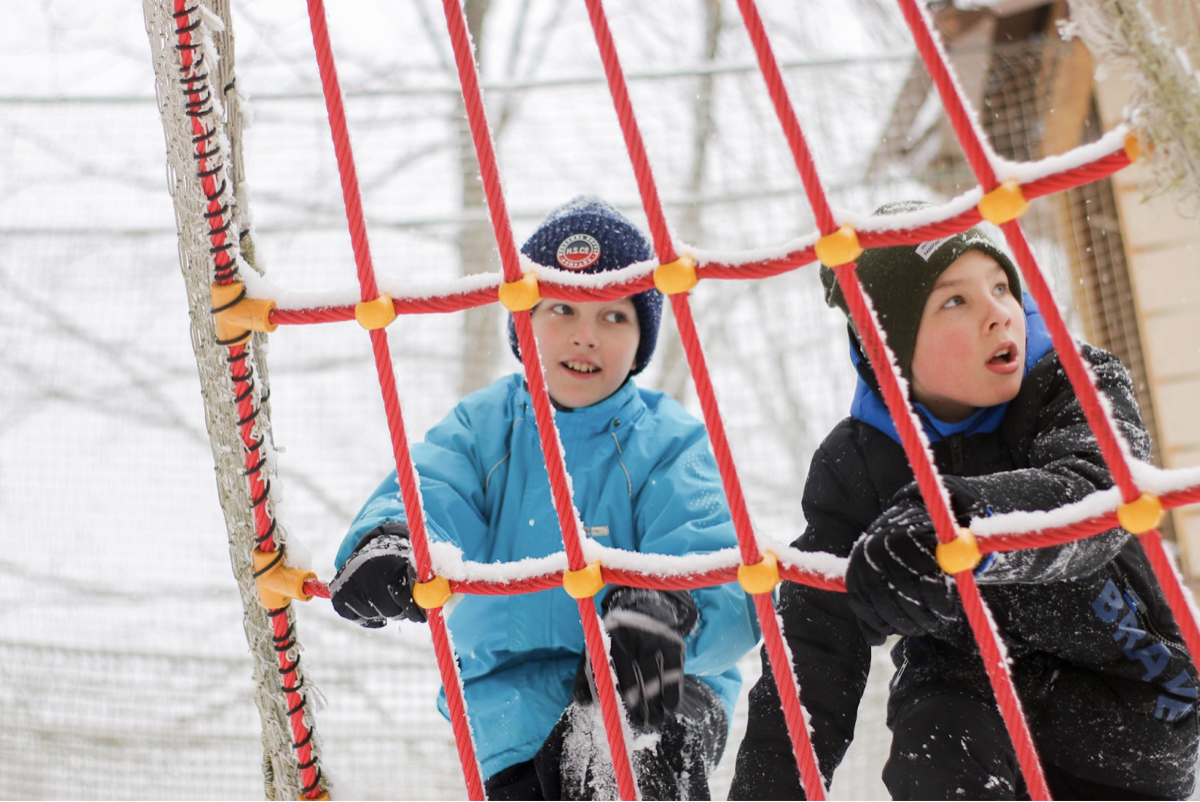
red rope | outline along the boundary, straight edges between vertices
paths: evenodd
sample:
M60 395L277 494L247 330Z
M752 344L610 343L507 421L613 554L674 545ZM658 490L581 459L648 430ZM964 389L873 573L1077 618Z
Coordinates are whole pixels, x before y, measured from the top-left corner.
M464 102L473 138L506 281L517 281L522 274L501 187L492 140L480 91L476 65L470 48L469 35L463 9L457 0L444 0L444 9L464 97ZM579 521L572 502L563 451L557 432L532 329L530 312L514 312L514 319L544 458L569 564L573 571L585 567ZM588 655L597 681L597 692L613 762L619 792L624 799L637 798L637 787L625 738L625 722L615 693L615 680L594 603L591 599L580 599L579 606Z
M999 639L971 571L967 569L954 576L967 618L979 647L1001 714L1013 743L1026 785L1032 798L1036 800L1049 800L1051 797L1026 718L1012 683L1006 652Z
M800 690L793 671L792 656L783 638L782 624L777 615L771 593L753 595L753 597L772 672L776 683L789 736L807 800L825 800L825 793L815 753L812 746L805 713L800 700Z
M332 50L328 35L323 0L308 0L309 16L337 159L363 301L374 300L378 294L352 152ZM410 455L385 329L370 331L372 347L381 389L401 494L407 516L416 567L421 581L430 581L434 578L416 472ZM482 778L467 720L457 662L450 647L450 637L442 614L430 615L431 631L440 672L452 714L451 719L469 798L484 799Z
M643 139L640 133L629 97L628 89L601 0L585 0L594 34L599 49L611 95L632 165L651 233L656 255L661 265L671 263L677 259L652 173Z
M915 0L898 0L907 24L912 32L917 49L938 91L949 119L976 179L986 192L996 188L998 182L978 133L946 63L944 55L934 38L931 23Z
M1124 502L1129 502L1139 497L1140 492L1133 478L1122 439L1108 413L1094 384L1091 374L1066 326L1052 293L1030 249L1019 224L1015 220L1001 225L1030 293L1038 304L1060 361L1076 394L1116 485L1120 488Z
M854 262L833 268L837 279L880 385L886 406L897 428L901 442L941 542L950 542L956 538L957 526L950 512L949 503L933 460L901 385L891 352L883 340L874 313L869 307L856 275ZM998 634L992 627L972 575L967 571L955 576L966 612L984 658L984 663L1028 786L1035 798L1050 798L1041 766L1019 706L1007 662L999 658L1002 650Z
M698 394L733 521L743 562L756 565L762 558L756 541L704 357L695 328L686 294L676 294L671 297L672 306ZM610 91L628 150L651 231L657 257L662 265L677 259L661 206L658 193L641 135L635 119L624 79L601 0L587 0L589 15L604 65ZM799 707L798 697L791 681L788 695L796 703L789 722L797 757L810 799L824 799L819 772ZM778 656L787 652L774 615L770 594L765 594L766 601L756 600L762 611L769 607L772 624L763 628L769 650ZM791 669L788 661L786 673L790 675Z
M493 142L480 89L476 65L473 57L465 14L459 0L443 0L444 12L452 44L467 114L473 139L495 237L498 245L505 281L512 282L521 279L519 259L501 186Z
M816 260L813 246L806 246L777 257L741 263L706 262L697 266L697 276L702 279L741 280L761 279L781 274L809 264ZM960 233L981 220L977 207L972 208L946 219L909 229L858 232L860 244L865 248L920 243ZM1129 164L1128 157L1122 148L1089 163L1046 176L1022 185L1026 198L1031 199L1072 188L1111 175ZM395 312L399 315L455 312L496 302L498 287L489 286L468 291L417 297L398 297L393 299ZM599 287L580 287L547 280L538 281L544 296L573 301L604 301L625 297L654 287L652 274L636 280ZM274 309L270 315L270 322L277 325L307 325L354 320L355 307L350 305L302 309Z
M1198 628L1193 608L1187 597L1182 580L1163 546L1161 534L1156 528L1138 536L1141 542L1166 598L1179 626L1186 645L1194 663L1196 655L1200 655L1200 628Z
M782 126L821 234L826 235L836 230L837 225L817 173L815 163L783 81L783 77L772 49L760 15L754 0L737 0L750 39L755 50L761 72L765 81L778 118Z

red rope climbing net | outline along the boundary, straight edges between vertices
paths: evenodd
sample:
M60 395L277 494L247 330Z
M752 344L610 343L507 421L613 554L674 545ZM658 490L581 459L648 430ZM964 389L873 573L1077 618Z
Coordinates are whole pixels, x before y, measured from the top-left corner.
M1146 496L1136 477L1150 474L1133 464L1014 216L1001 226L1050 332L1051 339L1098 442L1117 490L1104 514L1090 513L1063 525L1031 531L994 532L977 538L980 553L1043 547L1086 537L1118 527L1121 513ZM734 523L738 547L710 556L701 570L685 556L670 570L639 570L635 556L599 566L602 582L665 589L694 589L738 580L742 569L764 565L766 541L755 536L685 290L670 296ZM1008 165L994 155L970 115L927 18L915 0L897 0L980 187L941 209L939 220L906 228L875 218L851 232L862 248L924 242L962 232L982 220L981 206L999 187ZM387 299L394 314L446 313L495 302L502 287L522 280L523 270L513 236L463 11L458 0L442 0L503 273L482 284L476 277L454 290ZM585 2L651 233L656 258L586 286L557 282L552 271L532 267L542 296L576 301L620 298L655 286L655 271L678 260L601 0ZM724 262L695 259L696 279L756 279L780 274L813 262L824 239L846 230L831 208L754 0L738 0L742 17L816 221L817 233L782 248L771 258ZM534 592L563 585L565 575L587 569L584 544L527 310L513 314L564 545L561 566L504 581L474 580L467 562L461 576L443 576L449 592L499 595ZM833 266L941 542L948 543L960 537L946 492L894 367L888 347L859 284L852 256ZM374 272L346 120L322 0L307 0L363 302L381 299ZM1049 790L998 638L970 569L954 577L1030 793L1034 798L1049 798ZM802 700L771 591L758 588L754 599L806 797L823 800L825 791L809 737ZM439 580L431 552L392 368L386 328L375 327L370 334L420 582ZM588 656L598 679L598 695L620 796L633 800L639 793L628 750L628 733L593 599L578 599ZM1092 145L1086 164L1022 166L1023 182L1006 181L1003 188L1028 200L1107 177L1131 163L1121 130ZM253 381L242 344L228 348L261 552L276 552L262 468ZM461 681L444 616L439 606L427 611L468 793L472 799L483 799L483 785L463 699ZM310 753L297 675L298 657L288 657L290 630L286 608L270 611L307 798L318 794L320 774ZM1155 528L1138 533L1192 653L1200 655L1200 635L1188 599ZM816 565L811 555L770 543L779 564L778 578L836 592L844 590L844 560ZM217 284L233 282L237 264L228 256L226 207L213 173L203 178ZM190 57L191 8L175 0L182 71L189 107L204 108L207 86ZM269 323L299 325L355 319L356 304L308 309L274 309ZM1170 489L1154 499L1163 510L1200 501L1200 483ZM210 153L202 114L194 117L197 166L204 175ZM310 581L303 587L312 595L329 596L322 582Z

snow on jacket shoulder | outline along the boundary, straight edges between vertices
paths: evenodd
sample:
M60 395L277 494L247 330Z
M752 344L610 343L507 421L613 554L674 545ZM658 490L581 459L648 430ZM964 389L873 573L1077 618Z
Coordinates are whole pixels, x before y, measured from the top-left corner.
M598 543L630 551L676 555L711 552L736 546L736 538L704 426L672 399L627 382L616 394L590 407L555 414L580 518ZM457 545L466 560L489 563L544 557L564 550L528 391L520 375L512 375L464 399L411 450L419 475L428 531L433 539ZM462 665L465 692L484 776L533 757L567 705L584 643L577 603L560 588L518 596L464 596L448 617ZM741 681L735 664L758 640L757 624L743 591L734 583L692 591L701 621L687 640L686 670L711 686L723 700L730 719ZM384 521L406 520L394 471L367 501L350 528L336 559L340 567L364 535ZM446 712L443 693L438 705Z

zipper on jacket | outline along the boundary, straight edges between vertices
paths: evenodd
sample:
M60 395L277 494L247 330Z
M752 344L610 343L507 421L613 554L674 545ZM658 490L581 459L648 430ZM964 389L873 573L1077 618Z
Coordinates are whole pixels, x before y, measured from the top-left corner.
M950 438L952 469L951 473L957 475L962 474L965 468L964 464L963 447L963 434L953 434Z

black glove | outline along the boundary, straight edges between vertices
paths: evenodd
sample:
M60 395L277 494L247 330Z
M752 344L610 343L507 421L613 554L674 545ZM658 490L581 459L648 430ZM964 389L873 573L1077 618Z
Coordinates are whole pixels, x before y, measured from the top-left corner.
M918 635L935 630L945 622L957 619L959 608L955 586L952 579L938 565L935 552L938 541L933 524L923 502L918 499L906 499L889 508L874 521L852 550L846 574L846 582L849 605L858 618L865 639L872 645L882 645L889 634Z
M336 613L367 628L384 627L388 620L406 620L423 623L427 620L425 612L413 600L412 589L417 580L407 525L399 522L389 522L380 525L364 537L330 584L331 601Z
M662 591L618 586L611 591L602 603L603 622L611 642L611 657L617 680L617 688L623 700L631 722L636 725L661 726L667 713L677 709L682 699L684 684L685 637L695 628L699 615L691 594L685 591ZM576 678L575 699L583 703L592 700L592 683L591 666L585 655Z

